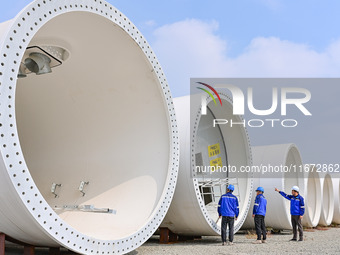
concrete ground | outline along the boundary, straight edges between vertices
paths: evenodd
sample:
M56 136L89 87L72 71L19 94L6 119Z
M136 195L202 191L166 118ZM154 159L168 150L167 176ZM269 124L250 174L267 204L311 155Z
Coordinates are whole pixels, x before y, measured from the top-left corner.
M212 254L216 255L225 254L277 254L292 254L296 255L301 254L340 254L340 228L328 228L321 230L312 229L304 232L305 237L305 241L301 242L292 242L288 241L292 238L292 234L275 234L269 235L266 244L252 244L252 242L256 240L256 236L252 234L236 234L235 237L233 246L221 246L221 242L219 237L204 237L200 240L188 241L174 244L160 245L158 240L155 236L149 240L145 244L134 251L129 253L129 255L154 255L158 254L181 255L208 255Z
M130 255L157 255L161 254L178 255L208 255L212 254L216 255L237 254L292 254L296 255L301 254L340 254L340 228L324 228L320 229L305 230L305 241L301 242L288 242L292 237L290 233L280 234L272 234L268 235L267 244L251 244L256 238L255 234L247 233L236 233L233 246L221 246L221 242L219 237L204 237L199 240L180 242L173 244L160 245L159 242L158 236L154 236L143 245L137 249L127 254ZM11 245L6 248L6 255L16 255L23 254L23 249L20 247ZM43 255L48 254L48 250L39 248L41 249L36 249L36 255ZM72 254L63 249L62 253L63 255Z

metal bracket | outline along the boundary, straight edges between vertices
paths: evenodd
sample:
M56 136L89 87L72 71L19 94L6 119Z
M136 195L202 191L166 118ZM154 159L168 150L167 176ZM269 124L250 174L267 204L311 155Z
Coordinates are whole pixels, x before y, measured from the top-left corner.
M54 210L73 211L90 212L97 213L101 213L116 214L116 210L108 208L95 208L94 205L65 205L63 206L56 206L55 205Z
M89 183L89 181L85 182L86 181L81 181L78 189L82 194L82 196L85 196L85 192L84 191L85 185L88 185Z
M56 193L56 191L57 187L61 187L62 185L63 184L59 184L53 183L51 187L51 192L55 197L56 198L60 196Z

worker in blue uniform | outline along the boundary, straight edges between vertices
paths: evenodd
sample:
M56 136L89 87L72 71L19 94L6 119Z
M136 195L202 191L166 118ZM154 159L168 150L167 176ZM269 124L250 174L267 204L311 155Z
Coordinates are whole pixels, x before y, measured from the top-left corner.
M256 190L257 194L254 205L253 209L253 213L252 217L254 218L256 232L257 236L257 240L252 243L257 244L266 243L266 236L265 217L266 213L267 201L263 194L264 192L264 188L259 186ZM261 239L261 234L263 237L262 241Z
M289 200L290 200L290 205L291 221L293 229L293 238L289 241L297 241L297 228L298 226L299 236L299 241L303 241L303 231L302 220L305 210L304 198L299 194L299 187L297 186L293 186L292 189L292 195L288 195L282 191L280 191L276 188L275 187L275 191L279 192L283 197Z
M230 184L227 188L227 193L221 196L221 197L218 204L218 210L219 218L221 218L222 216L221 231L222 245L226 245L226 235L227 225L229 229L229 245L233 245L234 231L234 221L238 219L237 218L239 214L239 204L238 200L236 196L232 194L235 188L234 185Z

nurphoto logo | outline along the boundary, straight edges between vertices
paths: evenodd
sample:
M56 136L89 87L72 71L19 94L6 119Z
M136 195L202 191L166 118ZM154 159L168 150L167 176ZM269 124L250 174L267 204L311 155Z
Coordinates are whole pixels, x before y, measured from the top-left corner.
M291 105L295 107L305 116L312 116L312 114L305 105L307 103L311 100L311 93L307 88L291 87L283 87L281 88L273 87L271 93L271 104L270 108L264 109L257 109L254 105L254 91L252 87L248 87L246 95L244 93L239 87L231 84L218 84L216 87L202 82L196 82L206 87L207 88L196 87L199 89L207 93L217 105L216 100L213 94L215 94L216 98L220 101L220 105L223 106L219 93L216 91L222 89L227 90L231 93L233 104L233 115L245 115L245 106L251 114L262 117L263 118L258 118L246 120L245 119L241 122L235 122L231 119L213 119L213 126L230 124L231 128L234 125L241 125L251 127L261 127L268 123L271 127L275 127L276 124L280 123L282 127L296 127L298 123L297 119L282 118L270 118L271 115L280 111L280 116L285 117L287 116L287 106ZM202 115L206 115L208 107L206 97L202 96L201 101L202 111ZM288 96L294 94L294 99ZM211 93L208 89L212 91Z

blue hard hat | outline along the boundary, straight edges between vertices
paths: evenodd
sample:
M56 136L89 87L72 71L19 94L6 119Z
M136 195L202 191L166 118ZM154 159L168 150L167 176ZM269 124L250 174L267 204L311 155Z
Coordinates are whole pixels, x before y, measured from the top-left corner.
M264 188L263 187L259 187L255 190L257 191L264 192Z
M228 189L231 191L234 191L234 185L230 184L227 188Z

